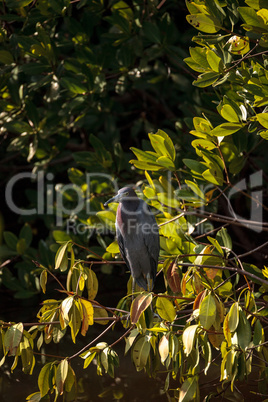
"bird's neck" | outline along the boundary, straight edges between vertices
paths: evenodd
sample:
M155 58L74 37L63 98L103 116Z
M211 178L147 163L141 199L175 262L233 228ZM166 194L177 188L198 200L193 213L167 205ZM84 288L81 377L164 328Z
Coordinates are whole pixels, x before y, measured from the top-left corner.
M126 214L136 212L138 208L140 203L140 201L137 197L137 200L133 199L129 200L125 199L120 203L121 211L122 213Z

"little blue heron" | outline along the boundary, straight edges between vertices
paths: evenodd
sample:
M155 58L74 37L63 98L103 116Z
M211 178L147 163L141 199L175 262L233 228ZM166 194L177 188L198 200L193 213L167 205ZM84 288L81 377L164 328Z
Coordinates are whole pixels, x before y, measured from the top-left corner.
M133 279L133 292L134 290L135 282L141 287L146 290L151 291L153 287L157 271L159 251L159 233L157 224L155 218L146 202L138 198L133 188L129 187L124 187L118 191L117 195L106 202L104 205L105 206L112 202L119 202L116 218L116 235L121 255L130 271Z

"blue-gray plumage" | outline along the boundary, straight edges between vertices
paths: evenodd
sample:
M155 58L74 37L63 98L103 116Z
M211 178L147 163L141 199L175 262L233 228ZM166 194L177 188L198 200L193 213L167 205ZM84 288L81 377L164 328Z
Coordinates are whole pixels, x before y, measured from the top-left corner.
M132 187L124 187L118 191L118 194L104 204L105 206L112 202L119 202L116 218L116 235L121 255L130 271L133 278L133 290L134 288L134 282L146 290L152 291L157 271L159 251L159 233L157 224L155 218L146 202L138 198ZM152 285L149 281L152 280Z

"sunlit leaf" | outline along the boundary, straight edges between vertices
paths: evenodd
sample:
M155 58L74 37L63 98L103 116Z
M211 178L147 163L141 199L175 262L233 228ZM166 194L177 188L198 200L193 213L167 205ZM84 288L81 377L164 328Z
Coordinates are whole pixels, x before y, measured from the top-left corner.
M196 392L197 388L197 382L195 377L190 377L185 380L180 389L179 398L179 402L190 402L194 400L194 396Z
M150 305L152 301L152 294L150 293L148 294L140 294L136 297L132 303L130 313L131 322L132 324L136 324L138 321L141 315Z
M221 22L209 15L198 13L199 14L195 14L187 15L186 18L189 23L190 24L197 29L203 32L210 33L215 33L219 30L221 29Z
M195 340L196 334L196 332L199 327L198 323L194 325L192 325L186 328L183 332L182 341L183 339L184 350L187 357L191 352L193 348Z
M56 386L59 393L61 396L63 393L65 380L66 380L68 372L68 363L67 359L63 359L59 364L56 371Z
M157 297L156 306L156 310L160 317L165 320L171 322L175 319L176 315L176 311L173 304L168 298L164 297Z
M228 323L230 331L233 332L236 330L239 322L239 307L237 302L235 303L233 303L228 314Z
M4 340L4 344L6 351L8 351L10 356L15 356L17 352L17 349L21 341L23 332L23 328L24 328L22 323L18 323L13 325L8 328L5 334Z
M169 354L169 340L168 336L164 335L163 335L160 340L159 342L159 346L158 346L161 362L163 364L164 364Z
M209 293L203 300L200 307L199 315L200 323L205 329L209 329L214 323L216 318L216 303L213 295Z

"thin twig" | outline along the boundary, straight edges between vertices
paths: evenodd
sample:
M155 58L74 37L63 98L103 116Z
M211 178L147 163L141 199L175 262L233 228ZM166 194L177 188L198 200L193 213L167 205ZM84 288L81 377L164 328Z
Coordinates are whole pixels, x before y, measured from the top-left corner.
M69 361L74 358L80 355L83 351L87 350L90 346L96 342L112 328L115 323L113 321L104 331L95 338L79 351L73 355L67 358L68 362ZM119 322L119 317L118 320Z

